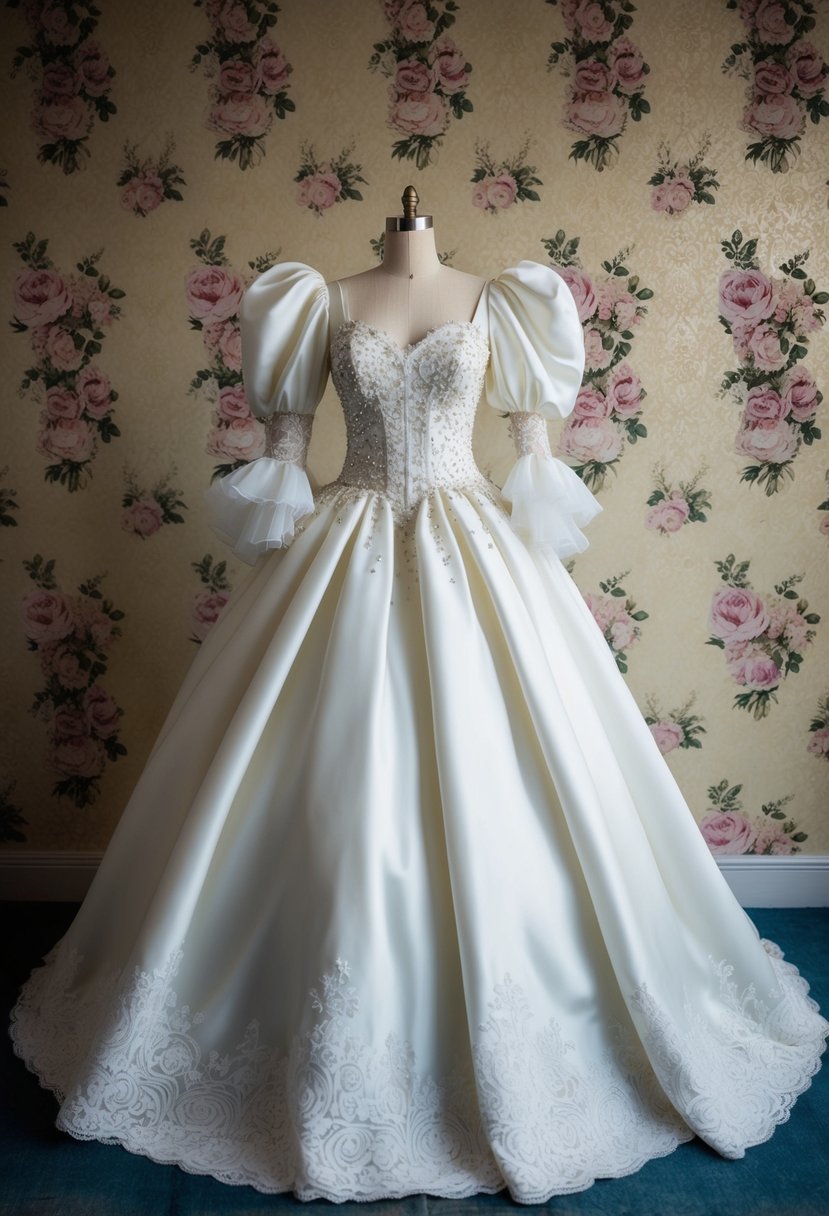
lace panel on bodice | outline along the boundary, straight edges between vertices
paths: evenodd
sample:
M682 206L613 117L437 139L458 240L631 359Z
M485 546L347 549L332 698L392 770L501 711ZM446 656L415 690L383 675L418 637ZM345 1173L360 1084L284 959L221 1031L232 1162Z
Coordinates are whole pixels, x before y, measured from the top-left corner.
M397 522L409 520L424 496L435 488L470 488L492 493L492 484L477 467L472 450L472 432L489 356L489 344L475 323L451 321L432 330L420 341L402 349L388 333L359 320L349 320L338 326L331 342L331 372L346 417L347 451L342 471L333 486L349 485L377 491L389 499Z

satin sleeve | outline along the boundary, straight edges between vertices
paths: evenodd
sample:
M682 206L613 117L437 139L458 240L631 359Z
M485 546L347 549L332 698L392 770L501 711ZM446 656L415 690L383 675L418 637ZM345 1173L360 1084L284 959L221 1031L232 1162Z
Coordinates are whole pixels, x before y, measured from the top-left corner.
M546 421L565 418L573 411L586 365L583 332L575 302L566 281L551 267L524 260L489 282L486 293L486 321L491 353L485 380L486 401L494 408L510 415L510 432L518 456L500 492L511 505L510 524L527 546L564 558L583 551L590 543L581 529L603 509L596 498L571 467L551 454Z
M244 561L253 565L267 550L286 547L294 540L296 523L314 510L314 498L305 463L314 413L325 391L329 373L329 296L323 275L301 262L279 263L261 274L246 290L239 310L243 383L250 412L265 423L267 453L213 482L204 495L210 528Z

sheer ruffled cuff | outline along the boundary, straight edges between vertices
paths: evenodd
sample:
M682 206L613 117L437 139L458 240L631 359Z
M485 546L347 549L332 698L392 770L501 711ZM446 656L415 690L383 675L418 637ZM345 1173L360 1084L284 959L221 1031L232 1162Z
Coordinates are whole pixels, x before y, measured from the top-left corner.
M241 560L253 565L261 554L270 549L287 547L294 538L296 522L314 510L313 494L306 470L295 463L264 455L211 484L203 497L208 509L208 523Z
M529 451L519 457L502 487L502 496L512 504L510 524L528 546L553 553L562 558L584 551L590 542L577 525L585 525L603 509L597 499L571 467L555 457Z

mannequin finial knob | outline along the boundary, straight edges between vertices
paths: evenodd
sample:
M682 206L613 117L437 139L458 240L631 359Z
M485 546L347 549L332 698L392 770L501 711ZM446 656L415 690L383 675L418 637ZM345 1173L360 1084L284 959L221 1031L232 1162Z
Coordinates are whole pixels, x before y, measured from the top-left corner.
M419 196L414 186L410 184L405 189L401 197L404 219L414 219L417 214L417 209L419 201Z

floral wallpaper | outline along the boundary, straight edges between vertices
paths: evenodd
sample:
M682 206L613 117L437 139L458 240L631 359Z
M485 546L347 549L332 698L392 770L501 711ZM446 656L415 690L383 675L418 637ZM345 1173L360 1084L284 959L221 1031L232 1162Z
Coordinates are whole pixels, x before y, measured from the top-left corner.
M384 222L411 181L434 220L441 260L485 276L527 257L552 266L570 285L584 328L587 368L573 415L549 427L554 451L595 491L605 509L589 527L591 547L567 564L714 854L829 854L829 462L824 399L829 381L829 8L801 0L523 0L507 8L494 0L192 0L174 6L58 0L7 0L3 10L0 242L6 265L0 514L3 716L0 755L0 848L96 851L105 847L186 671L245 570L208 528L200 497L211 481L263 453L263 428L248 407L241 365L238 306L249 282L279 259L308 261L330 280L369 267L382 257ZM338 475L344 451L343 418L330 385L315 420L308 467L318 485ZM515 457L504 418L482 404L474 433L479 466L501 485Z

